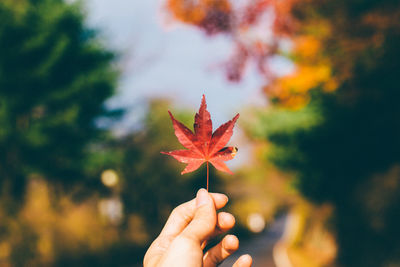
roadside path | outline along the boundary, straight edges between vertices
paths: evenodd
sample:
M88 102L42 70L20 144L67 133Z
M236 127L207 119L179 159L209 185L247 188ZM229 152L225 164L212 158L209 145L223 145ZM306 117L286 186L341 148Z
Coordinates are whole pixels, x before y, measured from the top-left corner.
M250 254L253 258L253 267L275 267L272 254L273 246L278 242L282 235L284 231L285 223L287 217L288 216L284 215L279 217L271 224L269 228L262 233L248 240L241 242L239 250L235 254L220 265L220 267L231 267L240 255L245 254Z

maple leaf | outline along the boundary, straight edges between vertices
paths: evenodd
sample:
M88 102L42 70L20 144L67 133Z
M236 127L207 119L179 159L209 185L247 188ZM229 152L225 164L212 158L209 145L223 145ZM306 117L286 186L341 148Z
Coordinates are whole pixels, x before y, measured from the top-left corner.
M203 94L201 105L199 111L195 114L194 129L194 133L188 128L180 122L176 120L170 111L168 111L171 118L177 139L186 149L172 151L170 152L161 152L161 153L172 156L179 161L187 164L186 168L180 173L183 174L197 170L205 161L207 164L207 189L208 187L208 163L210 163L217 169L221 171L233 174L226 165L224 161L227 161L233 159L238 149L234 147L225 147L233 133L233 127L239 116L239 113L231 120L223 124L212 133L212 122L210 114L207 110L205 97Z

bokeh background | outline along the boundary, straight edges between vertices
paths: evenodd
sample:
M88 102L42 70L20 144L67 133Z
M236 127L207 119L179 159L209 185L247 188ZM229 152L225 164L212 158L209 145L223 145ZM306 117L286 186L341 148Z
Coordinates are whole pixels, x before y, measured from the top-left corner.
M236 216L237 226L232 230L241 240L241 253L251 253L254 258L254 266L303 267L336 266L391 267L400 266L400 91L398 84L400 73L400 2L396 0L161 0L81 0L0 0L0 266L141 266L144 253L161 228L173 207L194 197L196 191L205 185L205 169L181 176L183 166L159 151L180 149L167 114L168 109L187 125L193 125L193 116L204 93L215 125L219 125L240 112L241 116L230 144L239 147L237 158L228 164L236 173L231 176L211 171L211 191L223 192L231 196L227 209Z

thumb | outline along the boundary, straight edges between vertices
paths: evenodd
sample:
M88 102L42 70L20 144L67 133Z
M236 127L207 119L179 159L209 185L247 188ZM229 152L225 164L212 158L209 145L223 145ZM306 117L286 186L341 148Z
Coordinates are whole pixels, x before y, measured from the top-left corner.
M217 218L216 217L216 210L214 202L209 193L204 189L200 189L197 194L196 199L196 209L195 214L193 219L190 223L182 233L183 236L188 238L200 244L208 238L214 232L216 225Z

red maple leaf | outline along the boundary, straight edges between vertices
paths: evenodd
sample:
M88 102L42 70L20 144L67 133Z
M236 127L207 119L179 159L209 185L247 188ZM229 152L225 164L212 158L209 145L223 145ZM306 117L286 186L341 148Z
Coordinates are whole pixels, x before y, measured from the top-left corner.
M197 170L205 161L207 164L207 190L208 188L208 163L210 163L217 169L221 171L233 174L226 165L224 161L227 161L233 159L238 149L234 147L225 147L232 135L234 125L239 116L239 113L231 120L223 124L216 130L212 134L212 122L210 114L207 110L205 96L203 96L200 108L198 112L195 116L194 129L194 133L184 125L173 117L172 113L168 111L171 118L177 139L187 149L171 151L172 152L160 152L169 155L173 157L179 161L187 164L186 168L180 173L183 174Z

